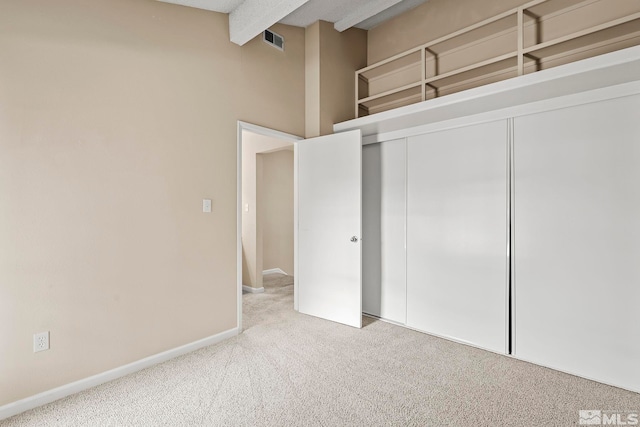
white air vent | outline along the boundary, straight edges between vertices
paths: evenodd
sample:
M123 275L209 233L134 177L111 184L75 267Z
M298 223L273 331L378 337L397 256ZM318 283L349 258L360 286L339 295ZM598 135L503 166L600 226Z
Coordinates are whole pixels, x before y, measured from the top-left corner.
M269 30L265 30L263 34L263 41L268 44L283 51L284 49L284 39L282 36L275 33Z

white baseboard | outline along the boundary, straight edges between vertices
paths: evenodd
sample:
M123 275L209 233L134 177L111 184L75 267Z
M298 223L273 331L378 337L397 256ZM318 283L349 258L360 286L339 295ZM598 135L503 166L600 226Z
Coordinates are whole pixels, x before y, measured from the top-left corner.
M145 358L117 368L80 380L1 406L0 407L0 420L5 419L31 409L44 405L79 392L116 379L177 357L210 345L216 344L239 334L237 327L212 336L163 352Z
M288 275L286 272L279 268L272 268L274 269L263 270L263 275L274 274L279 274Z
M255 288L248 286L244 285L242 286L243 290L244 291L250 293L261 293L265 292L264 287L256 288Z

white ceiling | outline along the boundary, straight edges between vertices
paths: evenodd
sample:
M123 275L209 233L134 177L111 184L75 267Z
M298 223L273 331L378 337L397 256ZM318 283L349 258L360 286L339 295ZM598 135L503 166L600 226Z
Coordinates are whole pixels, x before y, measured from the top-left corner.
M319 20L332 22L338 31L343 31L354 26L360 28L368 30L385 21L394 17L423 3L428 0L158 0L165 2L230 14L230 38L232 42L242 45L277 22L294 26L305 27Z
M241 4L245 0L159 0L164 2L182 5L196 8L224 13L229 13Z
M408 0L386 1L364 0L311 0L304 5L282 19L279 23L302 27L306 27L319 20L337 23L351 17L356 22L350 26L368 30L379 24L419 5L428 0Z

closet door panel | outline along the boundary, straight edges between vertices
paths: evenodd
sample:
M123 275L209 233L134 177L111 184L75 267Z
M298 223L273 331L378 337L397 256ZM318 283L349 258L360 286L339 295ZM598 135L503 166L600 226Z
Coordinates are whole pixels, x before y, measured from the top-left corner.
M514 121L515 233L514 249L515 297L515 355L522 359L640 392L640 322L638 316L640 297L640 119L640 95L615 99L521 117Z
M408 139L407 293L407 324L419 330L450 338L502 353L506 352L507 316L507 151L508 133L506 120L437 132Z
M404 324L406 319L406 265L405 242L405 211L406 139L363 145L363 312L372 315Z

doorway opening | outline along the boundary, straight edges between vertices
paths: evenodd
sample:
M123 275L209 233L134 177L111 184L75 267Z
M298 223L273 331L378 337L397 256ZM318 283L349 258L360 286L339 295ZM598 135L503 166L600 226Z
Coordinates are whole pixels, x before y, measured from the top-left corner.
M239 121L237 141L238 147L237 227L238 327L242 331L242 293L264 293L264 275L281 275L276 277L294 276L294 309L297 309L295 239L297 202L296 191L297 172L295 143L303 138L275 130Z

